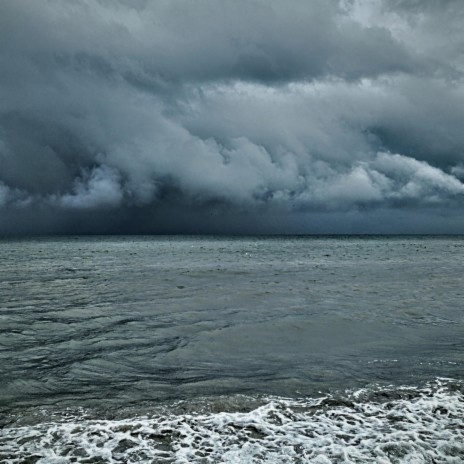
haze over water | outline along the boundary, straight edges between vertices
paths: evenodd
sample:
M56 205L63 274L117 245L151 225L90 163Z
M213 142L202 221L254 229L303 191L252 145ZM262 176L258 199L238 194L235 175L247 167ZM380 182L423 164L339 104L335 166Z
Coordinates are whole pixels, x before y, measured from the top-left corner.
M464 237L87 237L11 239L0 240L0 328L1 412L0 457L9 462L95 462L326 462L460 462L464 461L462 376L464 356L462 293L463 289ZM326 443L316 438L324 433L331 438ZM401 410L393 421L388 413ZM408 428L417 438L406 437Z

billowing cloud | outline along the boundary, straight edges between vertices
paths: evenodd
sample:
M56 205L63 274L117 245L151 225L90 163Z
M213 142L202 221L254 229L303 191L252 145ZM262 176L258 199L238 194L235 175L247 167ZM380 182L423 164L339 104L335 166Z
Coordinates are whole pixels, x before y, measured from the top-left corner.
M85 178L76 180L72 193L65 194L57 198L58 205L68 208L93 208L118 207L121 203L123 196L120 186L119 180L119 176L117 172L103 165L82 176Z
M464 122L464 7L459 0L430 1L396 0L269 1L99 0L33 2L18 0L0 5L0 233L90 232L324 232L371 231L384 217L390 226L385 231L460 231L456 213L463 204ZM404 227L406 217L417 218L418 228ZM344 226L355 221L354 229Z

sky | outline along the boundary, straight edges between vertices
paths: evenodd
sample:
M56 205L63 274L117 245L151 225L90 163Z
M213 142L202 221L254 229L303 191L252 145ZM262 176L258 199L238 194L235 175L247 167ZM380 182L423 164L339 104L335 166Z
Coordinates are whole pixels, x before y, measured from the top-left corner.
M0 234L55 234L198 233L202 234L439 233L464 233L464 2L458 0L15 0L0 0Z

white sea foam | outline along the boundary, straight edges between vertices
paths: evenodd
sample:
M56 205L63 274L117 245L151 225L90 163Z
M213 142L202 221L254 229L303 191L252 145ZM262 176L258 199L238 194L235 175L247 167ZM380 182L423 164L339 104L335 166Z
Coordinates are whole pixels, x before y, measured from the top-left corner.
M138 463L142 462L203 463L310 463L319 464L342 463L413 464L464 463L464 399L461 384L440 380L421 389L401 388L361 390L344 395L302 400L268 398L262 405L247 412L200 412L201 408L190 414L155 415L121 420L91 420L74 417L51 423L42 423L35 426L7 428L2 431L0 441L0 461L7 463L63 464L72 462L85 463Z

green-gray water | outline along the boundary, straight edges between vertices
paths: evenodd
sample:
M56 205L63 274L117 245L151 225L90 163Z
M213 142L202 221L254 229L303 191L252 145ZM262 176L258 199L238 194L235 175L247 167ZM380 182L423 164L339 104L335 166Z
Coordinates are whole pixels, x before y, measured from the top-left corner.
M231 238L197 237L73 237L0 240L0 403L1 411L0 458L7 462L382 462L464 462L463 406L464 316L463 299L464 237L267 237ZM402 419L390 420L387 411L408 411ZM398 438L410 428L417 440ZM327 434L327 444L313 437ZM354 421L335 420L351 414ZM430 434L421 436L421 427Z

